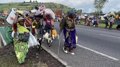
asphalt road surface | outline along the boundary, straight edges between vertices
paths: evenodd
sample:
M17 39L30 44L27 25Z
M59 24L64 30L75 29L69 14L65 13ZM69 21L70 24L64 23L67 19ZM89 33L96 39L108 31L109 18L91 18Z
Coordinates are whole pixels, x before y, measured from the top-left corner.
M62 49L63 45L64 38L62 33L60 36L60 39L58 40L56 39L53 43L52 47L47 47L49 46L45 45L44 46L56 55L61 59L66 62L68 66L77 67L120 67L120 31L114 30L103 29L91 27L83 26L78 26L80 25L76 26L77 34L79 39L76 50L75 51L75 55L73 56L69 54L65 54ZM59 26L57 22L55 25L55 26L57 30L59 30ZM59 45L59 40L60 42L60 48Z

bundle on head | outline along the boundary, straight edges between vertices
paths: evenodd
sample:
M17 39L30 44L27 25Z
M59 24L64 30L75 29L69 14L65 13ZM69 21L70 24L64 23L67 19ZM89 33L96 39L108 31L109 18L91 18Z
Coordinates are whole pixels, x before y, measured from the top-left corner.
M18 23L23 26L24 26L25 19L23 17L19 17L18 19Z
M69 12L68 10L67 17L68 17L72 19L74 19L76 16L76 11L74 10L70 10Z

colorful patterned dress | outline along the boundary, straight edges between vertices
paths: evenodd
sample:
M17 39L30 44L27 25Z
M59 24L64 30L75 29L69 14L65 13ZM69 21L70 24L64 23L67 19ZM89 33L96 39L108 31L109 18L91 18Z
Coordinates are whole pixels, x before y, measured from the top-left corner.
M28 52L29 46L28 48L28 43L26 42L19 41L18 39L14 38L14 48L17 59L20 64L23 63L24 63L26 56ZM18 33L22 33L26 32L29 33L29 32L25 27L18 24L17 23Z

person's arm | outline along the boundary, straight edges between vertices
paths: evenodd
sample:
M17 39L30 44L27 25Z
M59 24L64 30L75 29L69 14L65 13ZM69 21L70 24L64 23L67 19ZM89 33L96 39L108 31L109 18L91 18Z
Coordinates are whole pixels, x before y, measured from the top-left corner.
M13 27L13 31L16 33L17 32L17 28L18 16L20 14L16 13L16 18L15 16L14 22L12 26Z
M45 11L43 11L43 18L46 18Z
M66 21L65 18L63 18L60 23L59 28L60 26L60 33L61 33L65 26Z
M28 23L30 25L32 25L32 22L27 18L25 18L27 24Z
M54 26L54 19L51 20L51 25Z

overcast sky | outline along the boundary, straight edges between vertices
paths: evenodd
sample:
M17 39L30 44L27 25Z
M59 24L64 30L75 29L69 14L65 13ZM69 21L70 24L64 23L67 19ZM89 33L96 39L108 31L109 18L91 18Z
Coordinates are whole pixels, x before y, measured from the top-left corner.
M36 1L43 2L53 2L63 4L77 9L81 9L85 12L93 12L94 10L94 5L93 4L94 0L38 0ZM108 3L107 2L104 8L103 7L103 12L115 11L119 11L120 9L120 0L109 0ZM28 0L0 0L0 3L7 3L12 1L13 2L17 2L30 1Z

